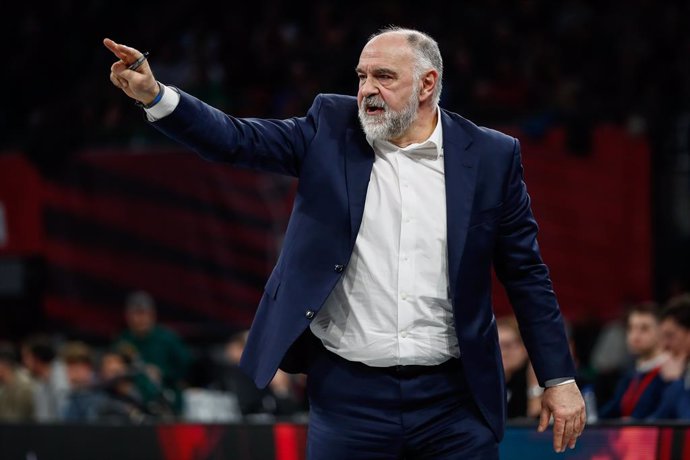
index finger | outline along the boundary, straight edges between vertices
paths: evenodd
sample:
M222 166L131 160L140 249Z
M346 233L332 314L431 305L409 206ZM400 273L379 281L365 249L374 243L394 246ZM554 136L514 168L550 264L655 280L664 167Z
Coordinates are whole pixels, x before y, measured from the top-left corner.
M112 52L119 58L123 57L118 47L118 44L112 40L108 38L103 39L103 44Z
M119 58L125 62L126 64L130 64L138 59L142 54L142 53L133 48L117 43L110 39L106 38L103 41L104 45Z

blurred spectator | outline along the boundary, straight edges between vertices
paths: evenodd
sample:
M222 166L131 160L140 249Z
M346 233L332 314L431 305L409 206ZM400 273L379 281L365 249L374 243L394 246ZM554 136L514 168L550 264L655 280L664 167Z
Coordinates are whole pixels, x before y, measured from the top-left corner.
M295 387L292 376L279 369L267 388L259 390L254 383L239 367L239 363L246 341L248 332L244 331L233 335L227 344L224 351L223 362L220 367L218 380L214 386L218 389L232 393L236 395L242 416L257 414L269 414L281 416L291 415L301 410L300 398L296 394Z
M55 350L52 342L49 337L39 335L30 337L22 344L21 351L22 362L30 374L33 380L34 403L36 420L40 422L51 422L59 420L65 409L69 388L64 363L57 359Z
M541 408L541 398L542 390L539 386L535 375L529 362L527 351L522 341L517 321L513 316L500 318L496 320L506 383L507 399L507 418L534 417L539 415Z
M138 291L131 294L127 299L125 315L128 329L122 333L116 341L116 347L129 347L136 351L136 360L140 361L149 380L160 387L173 406L177 414L181 411L181 390L191 361L189 352L178 336L172 331L162 326L156 324L155 302L149 293ZM140 391L146 400L156 399L156 394L150 394L150 387L138 377L137 382Z
M684 375L688 362L688 355L690 351L690 295L687 294L671 299L661 315L661 330L663 346L665 350L669 353L669 358L662 368L662 375L666 381L676 380Z
M620 380L613 399L603 406L599 411L599 418L629 418L642 419L647 417L658 408L667 383L662 377L661 372L662 366L668 357L663 351L660 329L658 307L653 301L632 306L628 311L626 317L628 351L636 358L635 367Z
M132 369L129 358L126 354L116 351L108 351L102 356L100 366L100 377L101 383L99 387L101 399L98 416L100 420L119 423L133 423L137 424L151 422L157 420L171 420L174 416L171 408L165 401L155 400L148 402L143 397L135 383L135 379L140 374ZM153 385L145 379L148 385ZM148 392L155 392L154 388Z
M100 402L100 396L95 389L95 374L93 366L93 357L90 348L82 342L67 342L61 352L62 359L66 367L66 372L70 388L66 409L63 417L65 421L76 422L97 421Z
M2 343L0 346L0 422L12 422L31 421L34 417L34 404L32 387L31 382L28 376L19 370L14 347L9 343Z
M670 384L665 391L659 408L649 418L653 420L666 419L677 419L690 420L690 367L685 360L690 353L690 294L685 294L670 300L667 306L662 313L662 321L663 335L666 347L673 356L669 360L672 364L671 369L665 373L670 376L679 374L677 379ZM685 366L677 373L678 362L682 359Z

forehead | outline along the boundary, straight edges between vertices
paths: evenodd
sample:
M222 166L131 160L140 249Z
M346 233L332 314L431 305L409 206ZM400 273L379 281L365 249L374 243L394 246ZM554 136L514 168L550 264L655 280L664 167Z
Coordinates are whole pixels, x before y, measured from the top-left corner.
M633 312L629 314L628 322L629 324L636 323L634 324L644 323L657 324L658 321L655 315L651 313L641 312Z
M676 322L673 318L669 317L669 318L664 319L661 324L662 327L667 331L682 331L683 329L681 325Z
M382 67L391 68L399 71L407 68L411 70L414 62L414 58L412 50L405 35L401 33L388 33L378 36L369 41L364 47L360 55L358 70L371 70L375 68Z

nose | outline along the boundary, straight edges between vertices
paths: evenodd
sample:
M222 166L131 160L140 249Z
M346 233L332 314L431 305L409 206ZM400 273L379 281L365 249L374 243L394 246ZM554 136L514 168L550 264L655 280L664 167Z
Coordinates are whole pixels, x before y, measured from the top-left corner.
M360 91L363 97L368 97L379 93L377 86L373 83L371 78L365 78L362 82L360 87Z

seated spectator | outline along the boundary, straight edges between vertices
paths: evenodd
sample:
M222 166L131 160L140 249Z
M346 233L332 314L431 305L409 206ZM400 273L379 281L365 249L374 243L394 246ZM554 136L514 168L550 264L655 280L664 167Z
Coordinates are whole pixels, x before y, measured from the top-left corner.
M129 357L124 353L116 351L109 351L102 356L100 366L100 381L99 390L102 398L98 412L98 420L120 423L133 423L137 424L158 421L172 420L174 416L172 408L166 402L146 401L140 392L135 382L140 373L132 369Z
M30 421L34 419L34 403L32 385L29 376L19 370L14 347L9 343L2 343L0 346L0 422L15 422Z
M647 417L658 408L664 391L667 385L661 374L662 366L669 356L663 352L661 337L658 308L655 303L649 302L632 306L626 314L626 340L629 353L636 358L634 369L627 373L619 382L613 398L599 409L599 418L627 418L642 419Z
M81 342L71 342L64 345L61 353L62 359L65 364L67 377L70 388L68 396L66 409L63 417L65 421L78 422L97 421L101 397L95 387L95 376L92 353L89 347Z
M522 341L518 325L514 317L504 317L497 319L497 326L506 383L507 399L507 418L532 417L539 415L541 408L541 398L542 390L539 386L535 375L531 367L526 349Z
M670 383L664 392L660 406L648 419L655 420L677 419L690 420L690 370L685 359L690 353L690 294L685 294L669 301L667 306L662 313L662 334L664 338L666 348L671 352L672 356L669 360L672 364L666 375L677 376L676 380ZM678 364L680 358L685 365L681 372L677 372Z
M222 366L220 366L218 379L215 385L217 389L235 394L237 398L240 409L243 416L258 414L268 414L282 416L291 415L302 410L290 375L278 369L274 378L266 389L258 389L251 378L239 369L239 363L247 338L247 331L234 334L225 347Z
M128 328L119 337L116 341L116 348L128 347L136 351L136 360L140 361L150 381L158 385L169 399L178 414L181 409L181 389L191 360L189 352L178 336L172 331L156 323L156 313L154 300L147 292L139 291L131 294L127 299L125 315ZM137 378L137 383L139 390L147 401L157 398L159 392L150 393L151 388L141 378Z
M56 358L56 353L52 341L47 336L32 336L23 343L21 349L22 362L31 375L33 385L35 417L38 422L53 422L60 419L65 410L69 389L64 364Z
M667 381L672 381L681 378L685 373L688 362L689 351L688 346L690 342L690 315L687 306L690 305L690 294L686 294L674 298L670 300L661 315L661 333L664 350L668 353L669 357L662 367L661 371L663 378Z

